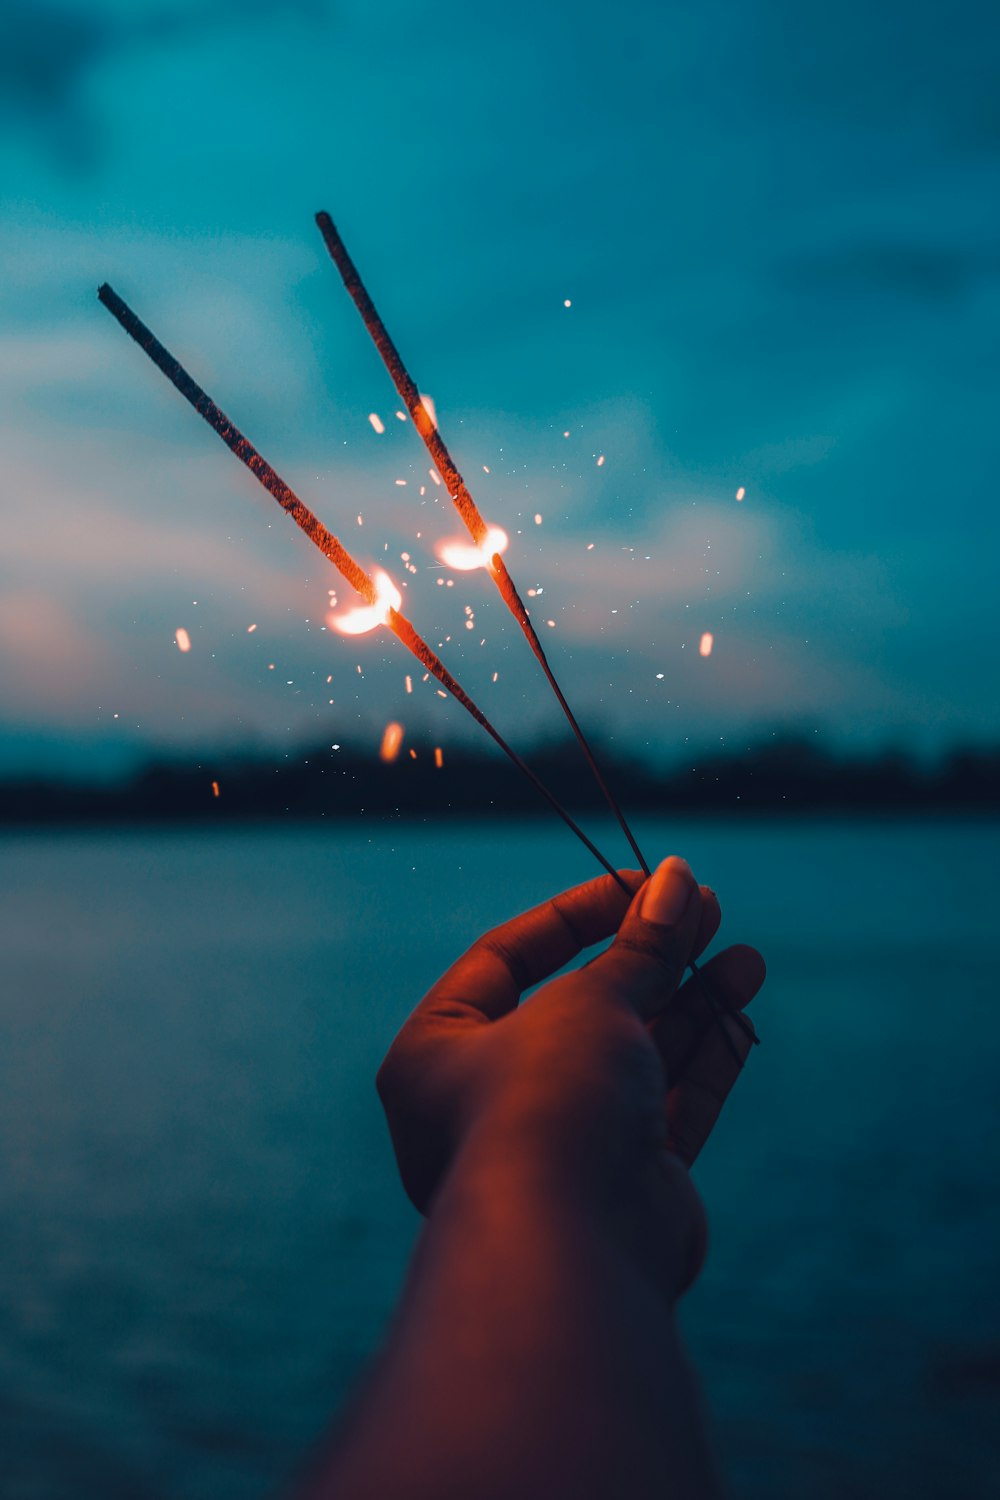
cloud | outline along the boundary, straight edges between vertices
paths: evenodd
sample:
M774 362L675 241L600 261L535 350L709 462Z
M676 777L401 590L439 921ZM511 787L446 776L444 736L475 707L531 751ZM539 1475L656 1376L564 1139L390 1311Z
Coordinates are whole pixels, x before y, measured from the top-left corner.
M782 286L795 286L812 294L821 291L849 297L863 294L869 298L934 302L954 301L979 280L995 280L1000 273L1000 252L986 252L965 246L901 241L869 243L847 243L820 251L814 249L776 262L773 275Z
M131 4L125 9L108 3L82 7L41 3L36 0L3 0L3 45L0 49L0 116L14 121L41 143L57 166L72 173L95 167L107 142L99 113L88 99L84 85L94 67L119 50L153 50L190 37L203 37L233 25L271 24L291 17L303 19L314 28L327 20L331 8L321 0L288 0L278 10L267 0L218 0L213 4Z
M8 703L29 704L37 710L44 705L46 720L70 724L99 683L120 667L120 661L103 640L57 598L43 589L23 587L0 591L0 658L3 662L3 692Z

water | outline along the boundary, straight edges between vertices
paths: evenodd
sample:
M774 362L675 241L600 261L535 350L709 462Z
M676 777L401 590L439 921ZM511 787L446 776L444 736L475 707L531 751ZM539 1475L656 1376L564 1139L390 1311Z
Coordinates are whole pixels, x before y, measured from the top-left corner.
M287 1486L351 1387L391 1308L418 1222L398 1187L371 1080L390 1037L422 990L483 927L592 873L558 827L504 824L436 829L406 826L21 836L0 840L0 1489L11 1500L255 1497ZM1000 1392L1000 1327L995 1290L998 1161L994 917L1000 895L995 824L650 824L639 831L649 851L685 853L721 893L726 933L762 947L771 972L755 1013L763 1039L697 1171L713 1227L709 1265L684 1307L684 1322L736 1497L987 1496L1000 1478L987 1424Z

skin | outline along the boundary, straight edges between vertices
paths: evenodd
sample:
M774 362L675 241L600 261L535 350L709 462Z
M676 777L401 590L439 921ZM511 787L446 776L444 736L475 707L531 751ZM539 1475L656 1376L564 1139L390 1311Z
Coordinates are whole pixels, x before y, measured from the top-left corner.
M484 935L442 977L408 1019L385 1059L377 1080L405 1190L428 1218L385 1349L330 1455L316 1470L305 1493L347 1500L502 1500L710 1497L721 1494L692 1374L676 1334L675 1305L702 1268L706 1244L705 1215L689 1173L741 1069L685 965L709 945L721 922L718 900L674 857L645 882L638 872L622 872L632 899L607 875L558 896ZM728 1010L743 1009L764 982L764 962L755 950L737 945L703 965L716 996ZM545 983L523 1004L520 998L592 945L615 939L583 968ZM752 1042L728 1015L722 1020L741 1060Z

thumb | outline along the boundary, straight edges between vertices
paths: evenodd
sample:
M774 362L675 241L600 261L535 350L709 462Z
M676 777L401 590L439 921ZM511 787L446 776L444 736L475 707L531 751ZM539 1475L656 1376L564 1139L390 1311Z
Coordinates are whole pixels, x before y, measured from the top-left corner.
M677 988L694 946L700 924L702 900L700 889L686 860L673 856L662 862L636 894L612 945L588 966L588 977L598 980L607 991L626 1000L646 1020L662 1009Z

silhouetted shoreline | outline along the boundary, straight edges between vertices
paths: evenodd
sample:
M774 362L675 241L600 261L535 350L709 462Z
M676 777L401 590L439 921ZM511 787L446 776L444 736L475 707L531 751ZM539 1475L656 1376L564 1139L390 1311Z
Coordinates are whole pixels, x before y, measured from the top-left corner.
M276 763L272 757L228 754L153 761L135 775L115 783L20 777L0 781L0 825L13 826L342 819L373 815L411 817L507 813L553 815L532 787L498 756L459 747L445 752L444 765L436 767L433 746L414 742L390 765L360 746L307 751ZM1000 748L959 748L928 767L900 750L860 759L840 757L813 739L784 738L733 751L703 753L663 768L602 749L600 759L627 812L765 813L769 815L978 813L1000 811ZM539 745L525 758L567 807L594 811L604 805L574 744Z

